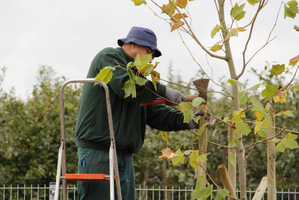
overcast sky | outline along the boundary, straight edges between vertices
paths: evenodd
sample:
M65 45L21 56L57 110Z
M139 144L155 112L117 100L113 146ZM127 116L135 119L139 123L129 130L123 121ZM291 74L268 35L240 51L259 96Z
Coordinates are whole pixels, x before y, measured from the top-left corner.
M37 73L39 66L44 65L52 66L59 76L64 76L70 79L85 77L92 59L100 50L106 47L117 47L117 39L125 37L132 26L142 26L152 29L158 37L158 47L164 55L156 60L160 62L157 69L166 80L169 63L172 62L176 74L180 73L184 81L189 82L199 68L193 60L182 43L177 32L170 32L170 27L165 21L159 18L146 6L135 7L131 0L109 0L105 1L95 0L65 0L61 1L55 0L0 0L0 67L7 66L7 75L3 86L7 91L11 86L15 88L18 96L23 97L30 94L36 81ZM294 24L299 25L299 18L292 19L283 19L283 10L281 10L273 35L278 37L258 54L248 67L260 68L265 65L265 61L283 63L288 63L289 59L299 54L299 33L293 29ZM217 22L213 0L197 0L190 3L190 11L192 16L192 26L199 39L209 48L220 39L211 40L210 33ZM279 6L279 1L272 0L263 14L259 16L248 51L250 55L265 43L269 33L273 26ZM190 45L194 55L206 71L211 74L210 65L213 69L213 75L215 79L223 75L230 77L225 63L221 61L215 61L208 56L187 36L185 42ZM241 33L239 37L231 40L238 74L241 69L241 54L243 47L242 38L246 35ZM247 72L241 81L251 77ZM256 83L252 78L251 84ZM244 8L249 12L250 8Z

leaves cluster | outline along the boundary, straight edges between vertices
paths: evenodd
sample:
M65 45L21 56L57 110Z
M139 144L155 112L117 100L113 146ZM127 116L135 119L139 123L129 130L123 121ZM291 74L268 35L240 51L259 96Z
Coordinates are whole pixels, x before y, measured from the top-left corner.
M136 98L136 84L142 86L144 86L148 80L146 77L150 76L155 89L157 89L156 82L160 80L160 74L156 71L154 70L157 66L160 63L156 62L155 65L151 64L152 60L152 56L151 54L143 55L141 58L138 53L134 61L135 62L130 62L127 64L127 68L125 69L128 74L129 78L125 83L125 84L122 89L124 90L125 94L125 98L131 96L133 97L131 98ZM100 70L100 71L95 78L97 80L103 81L107 84L109 83L113 76L113 70L115 70L115 67L119 67L121 66L110 67L112 66L108 66L104 68ZM135 72L137 69L137 73Z

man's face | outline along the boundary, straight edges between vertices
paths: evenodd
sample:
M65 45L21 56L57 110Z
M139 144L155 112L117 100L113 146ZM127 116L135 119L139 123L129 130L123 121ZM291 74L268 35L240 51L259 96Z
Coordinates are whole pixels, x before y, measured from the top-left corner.
M136 51L136 56L138 53L141 58L142 56L148 54L152 54L153 59L154 58L153 53L154 55L154 51L149 47L137 45L135 45Z

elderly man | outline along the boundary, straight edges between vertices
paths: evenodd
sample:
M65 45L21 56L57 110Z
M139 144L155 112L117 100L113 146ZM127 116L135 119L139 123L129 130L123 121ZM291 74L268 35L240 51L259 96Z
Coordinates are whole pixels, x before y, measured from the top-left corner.
M113 74L113 78L108 84L110 95L118 161L122 195L123 199L128 200L135 200L135 184L133 162L133 153L137 153L141 148L144 141L146 124L157 129L167 131L175 131L188 129L196 127L189 127L189 123L183 123L183 113L166 105L156 105L140 106L140 102L149 102L155 100L157 96L152 91L168 99L173 102L178 103L185 101L185 96L180 92L159 83L157 83L157 90L151 81L147 81L146 86L142 86L136 85L136 98L129 97L125 98L125 94L122 89L129 76L127 72L121 68L117 67ZM87 82L84 86L80 102L78 116L75 133L76 133L76 142L78 149L78 156L79 160L78 167L79 173L100 173L109 174L109 153L110 139L104 89L99 85L94 86L93 84ZM107 66L115 66L119 65L125 68L129 62L133 61L137 54L141 56L151 53L153 57L157 57L161 56L161 52L157 47L157 41L155 33L149 29L140 27L132 27L126 38L118 39L119 48L106 48L99 52L93 60L90 67L87 77L92 79L98 74L100 70ZM78 191L79 199L109 199L109 183L104 181L100 182L78 182Z

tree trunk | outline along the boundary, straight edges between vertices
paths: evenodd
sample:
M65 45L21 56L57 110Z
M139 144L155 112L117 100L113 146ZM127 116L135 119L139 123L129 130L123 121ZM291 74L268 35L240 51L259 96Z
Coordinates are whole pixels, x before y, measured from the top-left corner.
M229 148L228 151L228 171L231 182L234 190L236 191L236 149L234 148ZM235 133L234 128L230 127L228 127L228 144L229 144L234 141L235 137ZM232 124L231 119L232 121L233 115L231 112L229 115L230 124Z
M272 139L268 139L270 140L267 140L267 176L268 184L267 199L270 200L275 200L276 198L276 180L275 176L276 176L275 162L276 158L275 151L275 144ZM272 110L269 114L271 118L271 125L268 129L267 132L267 138L269 138L274 137L275 133L275 125L274 110Z
M245 154L245 153L242 140L242 134L239 134L239 144L237 147L237 159L239 175L240 195L240 200L245 200L247 199L246 192L246 163L244 158ZM230 73L231 78L233 79L237 79L234 63L230 46L229 38L228 40L224 41L224 45L226 57L226 61L228 65ZM223 38L225 38L228 32L226 26L224 14L224 0L218 0L219 10L219 21L223 26L222 32ZM232 87L233 95L233 104L234 110L240 111L239 110L239 106L238 89L237 85L233 85Z
M199 156L207 153L207 129L205 128L201 135L200 137L199 135ZM204 177L202 183L201 187L203 188L206 187L206 161L203 163L199 163L198 175ZM201 118L199 123L199 127L203 126L205 122L205 118L206 114L205 113ZM204 111L206 113L207 109L207 105L206 103L202 103L200 106L200 109Z

